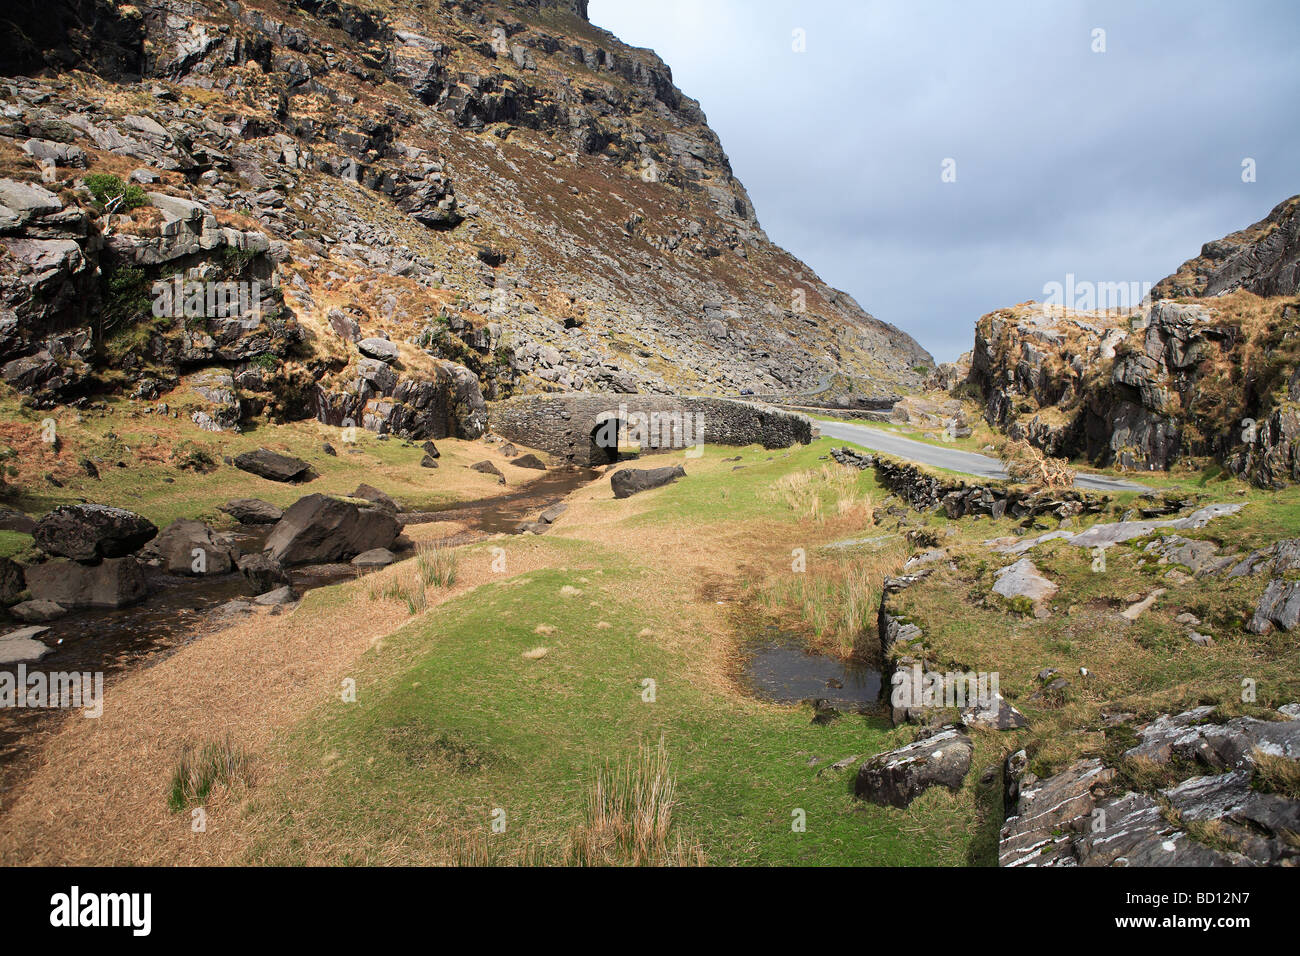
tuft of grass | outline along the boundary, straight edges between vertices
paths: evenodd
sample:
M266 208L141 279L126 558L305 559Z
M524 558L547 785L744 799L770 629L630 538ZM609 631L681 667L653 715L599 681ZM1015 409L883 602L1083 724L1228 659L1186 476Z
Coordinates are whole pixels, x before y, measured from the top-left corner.
M416 560L418 574L424 586L435 586L445 589L452 587L456 580L458 560L456 552L453 548L434 543L424 543L419 548Z
M844 467L823 465L817 468L785 475L774 482L768 494L768 500L782 503L801 520L821 522L831 515L859 517L867 526L874 522L875 505L870 495L860 492L858 482L859 472Z
M167 805L174 812L180 812L189 807L204 804L217 784L230 788L240 783L250 787L253 782L252 757L245 749L237 745L228 737L218 742L208 742L199 747L187 744L172 775Z
M1294 800L1300 800L1300 762L1281 755L1268 753L1256 748L1252 752L1252 759L1255 768L1251 783L1253 788L1259 791L1279 794Z
M674 779L662 736L654 750L639 744L636 757L619 766L606 765L600 769L589 793L584 821L572 830L568 861L571 865L592 866L622 865L641 866L703 865L705 861L701 847L670 841L673 813L677 804Z
M369 601L385 600L405 604L409 614L423 613L428 607L426 585L419 573L393 577L383 584L371 583L367 592Z
M781 577L760 591L761 604L775 617L783 629L800 634L809 644L846 657L866 647L869 651L879 646L874 637L884 579L898 572L903 561L896 547L854 556L847 560L813 562L805 572Z

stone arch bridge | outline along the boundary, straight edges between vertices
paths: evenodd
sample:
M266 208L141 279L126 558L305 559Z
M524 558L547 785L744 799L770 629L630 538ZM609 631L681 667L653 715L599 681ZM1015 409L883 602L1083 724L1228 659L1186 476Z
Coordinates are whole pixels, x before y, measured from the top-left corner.
M489 415L490 429L511 441L539 449L575 465L594 466L618 461L618 442L639 443L643 451L665 450L711 444L739 446L760 444L769 449L809 443L813 437L812 422L806 417L764 405L713 397L570 393L548 393L514 398L490 404Z

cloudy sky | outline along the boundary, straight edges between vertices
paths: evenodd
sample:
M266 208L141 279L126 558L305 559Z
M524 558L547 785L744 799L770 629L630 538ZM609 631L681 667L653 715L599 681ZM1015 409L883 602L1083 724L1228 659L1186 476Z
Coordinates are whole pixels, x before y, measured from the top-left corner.
M852 293L867 311L910 332L942 362L970 348L975 318L992 309L1034 298L1052 281L1155 282L1211 240L1263 218L1277 202L1300 191L1300 1L1132 2L765 0L590 0L590 19L632 45L654 48L671 67L678 86L700 101L771 238L812 265L829 282ZM1242 182L1244 160L1254 160L1255 182ZM955 160L955 182L943 182L944 161ZM804 31L806 50L795 52L795 30Z

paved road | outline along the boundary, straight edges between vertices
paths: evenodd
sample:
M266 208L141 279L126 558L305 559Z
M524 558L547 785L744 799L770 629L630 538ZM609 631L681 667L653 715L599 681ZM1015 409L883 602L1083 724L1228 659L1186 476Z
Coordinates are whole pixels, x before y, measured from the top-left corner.
M937 446L899 436L887 430L849 423L818 421L817 425L824 436L849 441L879 452L933 466L991 479L1005 479L1009 477L998 460L981 454ZM1078 474L1075 479L1075 487L1109 492L1150 490L1145 486L1092 474Z

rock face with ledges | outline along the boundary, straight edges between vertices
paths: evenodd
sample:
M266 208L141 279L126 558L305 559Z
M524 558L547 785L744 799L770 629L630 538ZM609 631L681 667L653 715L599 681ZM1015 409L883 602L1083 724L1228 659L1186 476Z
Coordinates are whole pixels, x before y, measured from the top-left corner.
M1199 256L1182 264L1174 274L1164 279L1153 288L1153 295L1164 298L1188 296L1211 297L1242 288L1262 296L1293 295L1300 291L1300 196L1293 196L1277 205L1265 219L1229 236L1204 244Z
M0 312L31 302L17 293L32 283L43 288L31 311L59 332L90 328L105 304L104 281L119 264L144 270L146 281L197 268L265 280L264 322L241 329L208 319L150 331L145 348L118 369L132 388L164 372L163 392L202 355L240 375L254 361L269 387L241 396L278 418L339 412L354 377L330 345L388 339L409 359L423 356L473 374L490 400L518 391L733 394L746 386L764 394L811 388L840 373L892 394L918 383L933 360L909 335L877 319L770 240L699 104L675 86L670 67L650 51L630 47L589 21L583 4L496 0L383 7L281 0L238 4L212 0L132 7L89 0L14 0L0 66L14 80L0 134L59 173L113 164L147 189L154 213L110 226L87 199L13 197L0 214L0 243L12 246L0 279ZM44 354L49 328L22 328L22 348L0 351L0 366L21 360L12 377L46 402L107 384ZM76 69L132 94L119 103L63 76ZM389 410L379 404L339 415L379 425ZM213 89L241 106L228 116L210 108ZM21 185L43 189L32 158ZM402 378L419 380L433 373L413 365Z
M1085 457L1094 463L1138 470L1167 469L1186 457L1216 458L1233 472L1261 486L1278 487L1300 480L1300 366L1289 344L1300 329L1300 307L1293 298L1300 289L1300 195L1280 203L1264 221L1204 247L1201 255L1158 284L1140 304L1132 293L1086 306L1089 311L1027 303L985 315L978 321L968 381L978 393L989 423L1058 457Z
M1096 758L1081 760L1042 780L1035 775L1023 750L1009 757L1003 771L1009 815L999 835L999 864L1005 866L1232 866L1292 864L1300 855L1293 837L1300 829L1300 801L1285 793L1272 792L1257 774L1256 755L1261 752L1283 760L1300 761L1300 709L1291 704L1278 714L1289 719L1272 721L1242 716L1217 723L1213 707L1203 706L1181 714L1161 716L1137 729L1138 743L1123 754L1126 760L1139 760L1191 774L1174 785L1147 792L1125 791L1115 770Z

